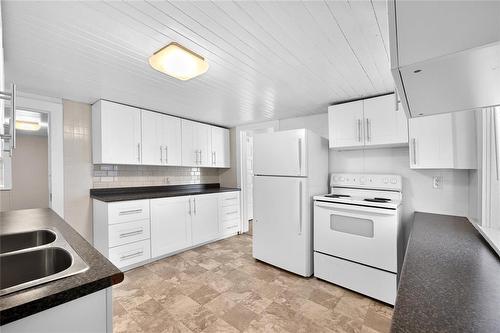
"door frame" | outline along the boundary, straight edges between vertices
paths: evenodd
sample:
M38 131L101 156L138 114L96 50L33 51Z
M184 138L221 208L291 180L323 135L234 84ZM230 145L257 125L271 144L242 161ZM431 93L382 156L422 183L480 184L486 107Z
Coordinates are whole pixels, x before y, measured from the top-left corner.
M241 188L240 202L241 212L240 231L241 233L248 232L249 228L248 211L248 197L254 193L247 193L246 186L246 179L245 175L246 171L246 167L242 167L247 164L242 162L246 159L244 147L246 143L246 138L249 132L251 133L255 132L268 130L271 131L279 131L279 121L275 121L271 121L240 126L237 126L235 130L236 144L236 173L237 187Z

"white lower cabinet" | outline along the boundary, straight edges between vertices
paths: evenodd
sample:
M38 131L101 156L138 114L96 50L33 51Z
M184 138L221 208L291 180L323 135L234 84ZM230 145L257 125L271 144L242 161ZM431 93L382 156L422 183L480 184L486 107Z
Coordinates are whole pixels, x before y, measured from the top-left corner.
M149 261L206 243L237 234L240 229L240 209L239 192L230 192L174 197L108 203L97 200L93 200L94 245L97 249L119 268L126 269L132 268Z
M191 197L187 196L178 197L151 199L151 232L152 257L156 257L168 254L188 247L192 245L191 228L191 224L189 212L189 208Z

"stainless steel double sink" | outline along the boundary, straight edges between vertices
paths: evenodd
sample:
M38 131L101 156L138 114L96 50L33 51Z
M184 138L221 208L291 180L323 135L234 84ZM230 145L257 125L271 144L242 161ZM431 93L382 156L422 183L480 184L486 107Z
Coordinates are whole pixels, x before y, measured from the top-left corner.
M74 275L86 271L89 267L72 248L56 228L47 228L45 229L31 230L6 234L0 234L0 296L38 285Z

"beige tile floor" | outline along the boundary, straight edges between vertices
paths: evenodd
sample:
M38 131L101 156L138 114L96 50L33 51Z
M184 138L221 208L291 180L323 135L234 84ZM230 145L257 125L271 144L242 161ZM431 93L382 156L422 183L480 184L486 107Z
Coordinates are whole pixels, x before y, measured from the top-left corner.
M389 331L392 308L383 304L350 291L314 278L303 278L255 260L251 254L251 236L240 235L200 247L126 272L124 282L113 288L113 310L114 332L313 332L356 332L369 333Z

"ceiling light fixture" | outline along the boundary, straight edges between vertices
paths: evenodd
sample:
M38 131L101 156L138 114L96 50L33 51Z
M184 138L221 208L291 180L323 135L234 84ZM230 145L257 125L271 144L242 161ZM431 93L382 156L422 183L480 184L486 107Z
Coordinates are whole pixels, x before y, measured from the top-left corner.
M173 42L154 53L149 59L149 63L154 69L183 81L191 79L204 73L207 71L209 66L203 57L177 43Z

